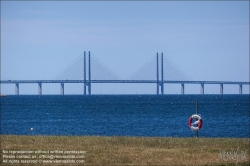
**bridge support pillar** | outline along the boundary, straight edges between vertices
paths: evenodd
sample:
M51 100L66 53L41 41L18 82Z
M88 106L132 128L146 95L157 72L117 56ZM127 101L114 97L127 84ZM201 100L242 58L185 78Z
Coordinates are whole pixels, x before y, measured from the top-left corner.
M18 95L19 95L19 83L15 83L15 94Z
M201 92L199 93L204 94L204 83L201 83Z
M181 94L184 94L184 83L181 83Z
M157 83L157 85L156 94L159 95L159 83Z
M162 82L160 86L161 86L161 93L163 96L164 92L164 83Z
M88 94L91 95L91 82L89 82L88 87Z
M40 83L42 82L38 83L38 95L42 95L42 83Z
M64 83L61 83L60 90L60 94L63 95L64 95Z
M86 95L86 83L84 83L84 95Z
M223 94L223 84L220 84L220 94Z
M242 84L239 84L239 94L242 94Z

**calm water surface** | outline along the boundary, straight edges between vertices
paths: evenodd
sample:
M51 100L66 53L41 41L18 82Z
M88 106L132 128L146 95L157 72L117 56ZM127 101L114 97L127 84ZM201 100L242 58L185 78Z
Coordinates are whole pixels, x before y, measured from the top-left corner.
M250 124L250 108L249 95L165 95L161 96L151 95L94 95L90 96L72 95L67 95L63 96L57 95L44 95L40 96L34 95L26 95L15 96L1 97L1 134L34 135L90 135L113 136L159 136L163 137L167 136L178 137L192 137L196 135L188 126L188 120L191 115L195 113L196 105L196 99L199 99L199 114L201 114L204 123L202 128L199 132L199 136L206 137L250 137L250 132L249 128Z

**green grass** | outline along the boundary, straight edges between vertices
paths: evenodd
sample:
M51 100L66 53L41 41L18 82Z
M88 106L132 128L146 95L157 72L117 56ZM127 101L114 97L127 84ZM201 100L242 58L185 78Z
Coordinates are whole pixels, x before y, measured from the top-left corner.
M3 161L2 156L2 150L31 150L35 151L40 150L79 150L86 151L85 158L85 165L236 165L236 160L229 160L225 161L220 158L220 151L236 151L238 147L239 152L248 150L245 160L238 161L237 165L249 165L250 158L249 155L249 143L250 139L244 138L183 138L161 137L111 137L89 136L25 136L5 135L1 135L1 162ZM43 165L49 165L48 163ZM70 165L76 165L75 163Z

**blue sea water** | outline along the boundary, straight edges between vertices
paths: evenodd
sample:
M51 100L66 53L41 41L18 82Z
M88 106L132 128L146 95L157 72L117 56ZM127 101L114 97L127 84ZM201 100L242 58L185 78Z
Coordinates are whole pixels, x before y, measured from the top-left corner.
M201 116L203 120L203 126L199 131L199 137L234 137L241 138L250 137L250 132L249 128L250 124L250 99L249 95L155 95L93 95L89 96L75 95L44 95L40 96L36 95L24 95L16 96L1 97L1 134L32 135L89 135L112 136L143 136L166 137L194 137L196 132L192 132L188 125L189 117L196 112L196 98L199 102L199 108L198 112Z

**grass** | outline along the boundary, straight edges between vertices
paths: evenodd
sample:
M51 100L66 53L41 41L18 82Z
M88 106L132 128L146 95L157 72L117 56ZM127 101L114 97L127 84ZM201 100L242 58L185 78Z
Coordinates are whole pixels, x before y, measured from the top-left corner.
M246 138L179 138L165 137L167 138L159 137L111 137L89 136L27 136L5 135L1 135L1 162L3 161L2 150L31 150L33 151L42 150L46 151L51 150L60 150L64 151L69 150L76 150L86 151L85 158L85 165L237 165L249 165L250 160L249 151L249 143L250 139ZM220 158L220 151L236 151L237 149L240 156L242 151L247 151L245 159L236 162L236 160L230 159L226 161ZM70 164L74 166L78 164ZM43 165L49 165L48 163Z

